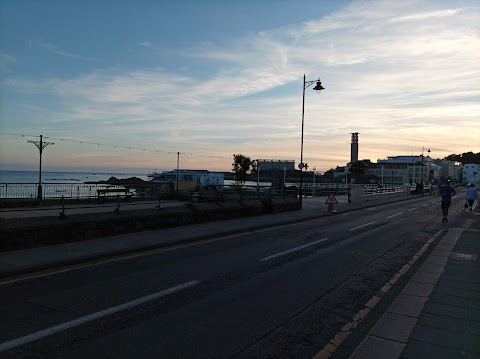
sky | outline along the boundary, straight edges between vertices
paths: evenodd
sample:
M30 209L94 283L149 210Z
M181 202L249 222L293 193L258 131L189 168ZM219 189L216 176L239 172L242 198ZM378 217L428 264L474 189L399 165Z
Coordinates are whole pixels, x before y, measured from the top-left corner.
M302 112L304 108L303 161L319 173L350 162L351 133L359 132L359 158L375 162L388 156L429 154L433 159L480 149L480 1L409 0L395 1L244 0L166 1L140 0L43 0L0 0L0 170L38 170L39 151L31 141L38 141L41 134L49 144L42 152L42 170L64 170L152 172L156 169L170 169L179 168L231 171L233 154L244 154L252 159L291 160L301 163ZM325 89L318 94L312 90L319 78ZM307 81L303 107L304 73Z

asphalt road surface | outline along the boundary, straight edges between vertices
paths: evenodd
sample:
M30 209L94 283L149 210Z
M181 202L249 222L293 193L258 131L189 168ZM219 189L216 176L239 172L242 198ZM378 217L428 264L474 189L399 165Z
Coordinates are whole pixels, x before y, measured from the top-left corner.
M419 249L442 228L463 225L464 218L457 213L463 202L459 201L452 207L448 225L443 223L438 198L420 197L415 199L268 229L194 243L95 265L80 269L1 286L0 307L1 311L0 356L4 358L298 358L312 358ZM335 356L347 357L355 348L363 332L368 332L368 322L346 341Z

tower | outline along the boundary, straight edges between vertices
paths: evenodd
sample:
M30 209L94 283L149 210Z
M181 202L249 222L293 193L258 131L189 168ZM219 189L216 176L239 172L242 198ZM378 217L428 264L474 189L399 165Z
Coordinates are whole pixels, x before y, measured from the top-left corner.
M351 163L357 162L358 160L358 132L354 133L351 133L352 137L351 138Z

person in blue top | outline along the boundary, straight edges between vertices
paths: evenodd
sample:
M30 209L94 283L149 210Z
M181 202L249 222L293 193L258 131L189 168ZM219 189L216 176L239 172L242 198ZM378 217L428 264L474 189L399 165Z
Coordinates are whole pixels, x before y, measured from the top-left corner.
M442 185L440 189L441 201L441 206L443 214L443 217L442 222L448 222L448 210L451 204L451 200L453 195L456 195L456 192L454 188L450 186L450 181L449 179L443 187Z
M472 212L474 203L478 198L478 194L474 183L470 183L466 193L466 202L467 204L470 208L470 212Z

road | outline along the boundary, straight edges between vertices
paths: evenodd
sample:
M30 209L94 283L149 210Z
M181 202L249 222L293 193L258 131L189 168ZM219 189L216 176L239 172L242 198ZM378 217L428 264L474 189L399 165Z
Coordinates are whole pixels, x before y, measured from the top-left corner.
M452 208L448 224L442 224L438 198L420 197L415 199L263 230L207 240L171 248L164 248L149 254L128 257L112 262L107 261L73 271L65 271L12 284L3 284L0 306L2 312L1 355L5 358L47 357L52 358L138 358L312 358L412 257L430 239L442 228L465 225L465 217L458 213L463 202L457 200ZM355 349L356 339L369 328L363 327L335 355L346 358Z

